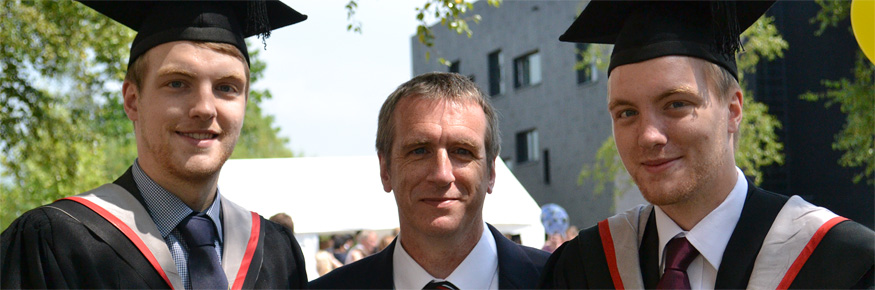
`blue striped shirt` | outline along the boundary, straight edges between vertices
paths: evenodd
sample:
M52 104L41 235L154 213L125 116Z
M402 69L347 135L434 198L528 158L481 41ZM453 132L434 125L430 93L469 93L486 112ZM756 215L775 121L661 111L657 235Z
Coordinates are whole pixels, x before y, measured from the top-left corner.
M147 209L171 252L185 289L191 289L191 284L187 267L188 253L188 248L183 238L176 227L186 217L195 212L184 203L175 195L171 193L156 183L142 171L136 159L133 166L133 174L134 180L144 199ZM205 212L213 222L217 229L218 237L214 237L218 258L222 261L223 229L221 219L221 206L219 190L217 190L215 199Z

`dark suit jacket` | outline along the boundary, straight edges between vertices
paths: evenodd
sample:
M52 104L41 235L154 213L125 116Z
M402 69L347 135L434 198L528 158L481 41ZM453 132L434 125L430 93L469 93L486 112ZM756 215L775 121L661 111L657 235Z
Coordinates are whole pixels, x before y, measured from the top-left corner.
M875 261L875 232L853 221L845 221L838 224L828 232L800 271L790 288L807 289L873 287L873 265ZM727 245L715 282L715 289L741 289L746 288L753 269L755 260L772 223L788 198L750 185L740 218ZM597 226L582 231L578 237L564 244L552 254L546 266L539 288L614 289ZM654 289L659 279L658 237L654 215L651 211L639 250L639 261L645 288Z
M397 239L382 251L351 264L338 268L315 280L310 282L309 287L315 289L394 289L393 268L393 254ZM507 239L493 226L486 224L495 238L498 257L499 289L531 289L536 286L539 276L548 257L549 253L536 249L519 245Z
M67 288L134 289L147 288L158 289L170 287L133 244L120 231L94 212L78 203L68 200L61 200L52 204L29 211L14 221L2 234L0 241L0 288ZM260 238L242 288L304 288L307 282L303 256L295 238L290 231L262 217ZM114 183L123 187L144 204L130 169ZM91 222L91 227L84 225L85 221Z

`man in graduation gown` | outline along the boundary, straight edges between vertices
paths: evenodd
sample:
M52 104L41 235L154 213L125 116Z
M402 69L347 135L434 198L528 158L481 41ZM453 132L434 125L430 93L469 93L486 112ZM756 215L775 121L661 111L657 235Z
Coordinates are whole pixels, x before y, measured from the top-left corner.
M519 245L506 238L494 227L483 221L482 210L486 195L492 192L495 178L495 161L500 149L500 139L496 114L489 100L468 77L453 73L428 73L414 78L401 86L386 99L379 114L376 145L380 162L382 184L386 192L393 192L398 208L400 230L398 236L385 250L334 270L310 283L312 289L529 289L534 288L549 254L540 250Z
M600 222L556 250L548 262L541 284L542 288L636 288L689 289L740 288L769 289L805 288L810 289L872 287L875 235L870 229L807 202L796 196L790 198L760 189L748 181L734 162L744 99L738 81L735 53L740 44L739 34L761 16L773 3L748 1L610 2L592 1L559 40L577 42L615 44L608 72L608 106L618 151L625 167L650 205L640 206Z
M301 249L290 231L225 199L217 188L217 180L222 166L230 155L240 134L249 92L249 58L244 38L302 21L307 17L278 1L240 2L178 2L97 1L83 3L139 32L132 44L127 75L122 87L125 113L133 122L139 156L130 169L114 182L27 212L17 219L3 232L0 247L0 288L168 288L181 289L304 288L307 281Z

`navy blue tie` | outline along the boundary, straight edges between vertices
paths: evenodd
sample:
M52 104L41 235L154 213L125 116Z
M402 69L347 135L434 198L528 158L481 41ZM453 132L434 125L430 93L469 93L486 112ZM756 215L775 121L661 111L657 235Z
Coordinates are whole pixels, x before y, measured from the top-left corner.
M217 234L216 229L211 219L205 216L199 215L192 215L180 222L178 229L188 247L188 265L189 279L192 289L228 289L228 283L222 267L213 241Z

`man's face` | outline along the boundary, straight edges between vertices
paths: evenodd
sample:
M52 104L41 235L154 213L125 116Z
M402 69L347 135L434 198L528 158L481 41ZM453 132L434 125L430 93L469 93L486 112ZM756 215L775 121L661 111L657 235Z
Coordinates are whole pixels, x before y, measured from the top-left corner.
M129 83L125 82L125 109L128 116L135 124L139 163L153 178L199 179L215 177L232 152L240 133L244 117L248 86L245 74L245 64L237 58L183 40L159 45L149 50L143 57L148 57L147 67L139 90Z
M478 223L482 223L482 207L486 193L491 193L495 175L494 166L486 166L495 161L486 159L485 141L487 122L483 109L473 101L459 103L442 100L429 100L417 97L407 97L399 101L394 112L394 137L390 156L380 156L382 182L386 192L393 191L399 211L400 224L403 232L427 237L463 234L478 227Z
M650 203L663 206L687 203L720 193L713 191L728 187L726 194L735 182L733 149L731 134L737 132L741 116L741 93L734 94L727 100L720 100L722 92L714 92L705 73L707 62L696 58L677 56L666 56L642 62L620 66L614 69L609 79L609 111L612 117L614 138L622 161L644 196Z

